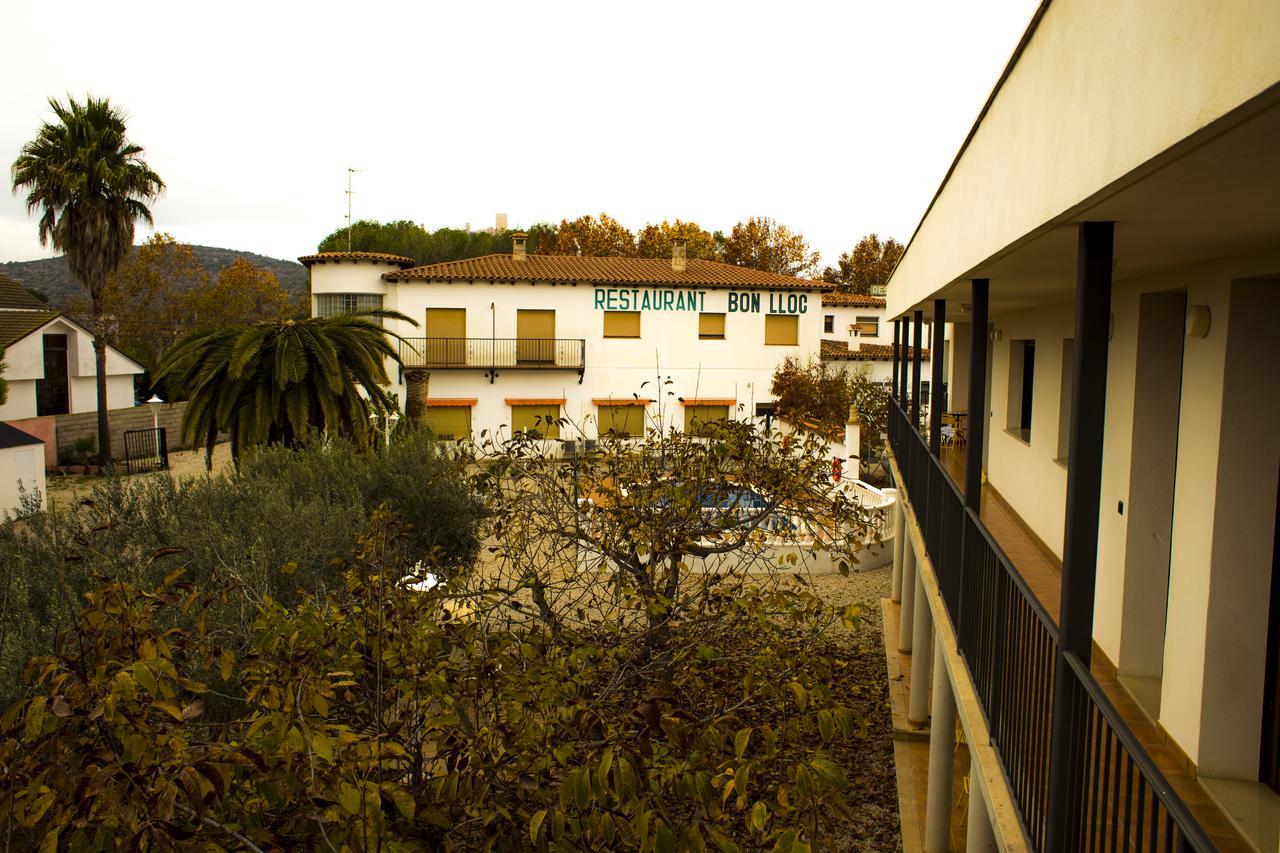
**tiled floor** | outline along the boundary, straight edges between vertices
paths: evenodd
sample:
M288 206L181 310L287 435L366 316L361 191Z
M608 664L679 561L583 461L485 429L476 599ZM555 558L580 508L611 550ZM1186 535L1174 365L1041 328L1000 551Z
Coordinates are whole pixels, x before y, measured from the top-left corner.
M1182 757L1167 743L1165 735L1103 663L1094 659L1092 669L1095 678L1113 705L1191 812L1221 851L1253 850L1188 769ZM980 509L980 518L1048 613L1055 621L1059 620L1062 563L992 487L984 486ZM956 484L964 483L964 445L943 449L942 462Z

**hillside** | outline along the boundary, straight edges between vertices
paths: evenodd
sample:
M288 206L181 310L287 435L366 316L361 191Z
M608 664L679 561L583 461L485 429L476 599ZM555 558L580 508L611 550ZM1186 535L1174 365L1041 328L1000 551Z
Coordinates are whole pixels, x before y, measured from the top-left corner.
M68 297L80 294L80 286L70 275L65 258L59 257L20 262L0 262L0 274L6 275L27 287L45 294L53 305L62 306ZM297 262L272 258L248 252L230 249L197 245L192 247L193 253L211 277L215 277L220 271L238 258L244 258L256 265L274 272L282 285L291 295L306 293L308 277L307 270Z

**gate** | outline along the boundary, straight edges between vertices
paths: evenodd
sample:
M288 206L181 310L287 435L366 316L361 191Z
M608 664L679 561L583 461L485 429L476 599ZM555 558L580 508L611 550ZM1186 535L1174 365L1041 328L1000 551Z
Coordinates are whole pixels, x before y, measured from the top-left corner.
M125 459L127 471L129 474L165 470L169 467L165 427L150 429L130 430L124 431Z

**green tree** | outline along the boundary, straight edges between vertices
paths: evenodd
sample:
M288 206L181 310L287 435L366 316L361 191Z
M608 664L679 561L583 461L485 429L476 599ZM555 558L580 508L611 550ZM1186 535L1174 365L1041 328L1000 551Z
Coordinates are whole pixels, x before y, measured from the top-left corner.
M884 287L905 250L904 246L892 237L882 243L874 232L860 239L851 251L840 254L836 267L827 266L822 273L822 280L839 285L839 289L860 295L871 295L873 291Z
M205 440L207 468L211 469L213 447L219 431L229 432L233 458L238 462L242 448L262 444L298 445L309 433L329 431L361 441L368 437L370 414L386 414L390 407L383 386L389 385L384 359L400 360L390 341L378 319L397 319L416 325L412 319L393 311L381 310L301 320L281 319L248 325L231 325L189 335L171 349L157 369L154 382L166 382L173 393L189 400L182 421L183 440Z
M778 415L794 422L813 421L829 429L843 429L852 408L857 410L864 438L863 447L868 448L879 446L881 434L887 431L889 391L886 385L873 381L866 372L833 369L815 359L804 362L789 356L776 370L772 380L771 389Z
M242 324L283 319L290 313L289 295L280 284L274 272L258 267L245 258L239 258L220 271L217 282L186 291L180 303L191 328L206 329L224 325Z
M599 217L584 215L572 221L563 220L558 227L555 244L547 249L548 254L593 256L632 257L636 255L636 237L617 221L603 212Z
M417 264L425 265L511 251L511 229L497 232L442 228L432 232L411 221L398 221L383 223L362 219L352 225L350 245L352 251L383 252L413 258ZM544 224L530 228L529 252L545 252L555 239L555 227ZM320 240L318 252L346 252L348 245L347 229L344 225Z
M819 261L819 253L810 249L804 237L769 218L753 217L736 224L723 244L723 262L787 276L805 277L814 274Z
M676 219L673 224L664 219L660 225L648 224L639 232L637 239L637 256L644 258L670 258L672 239L679 237L686 239L686 259L718 260L719 245L715 235L705 230L695 222L686 222Z
M127 139L124 115L106 100L89 96L81 103L68 96L67 105L49 99L58 122L43 124L35 139L24 145L11 170L13 192L26 191L27 212L40 211L39 241L65 253L72 275L88 290L92 303L98 419L98 445L103 464L111 464L111 439L107 417L106 350L110 329L104 302L107 279L126 257L133 244L135 222L139 219L151 225L152 215L147 205L165 188L163 183L142 158L143 149Z

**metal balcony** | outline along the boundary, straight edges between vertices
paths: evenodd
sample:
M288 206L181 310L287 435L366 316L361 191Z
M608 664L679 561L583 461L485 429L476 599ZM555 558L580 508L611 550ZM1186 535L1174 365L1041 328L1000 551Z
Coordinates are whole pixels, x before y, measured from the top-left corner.
M423 338L402 338L398 347L402 369L459 370L484 370L492 383L500 370L577 370L581 384L585 365L585 339L501 338Z

